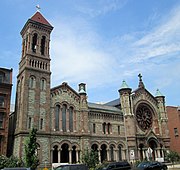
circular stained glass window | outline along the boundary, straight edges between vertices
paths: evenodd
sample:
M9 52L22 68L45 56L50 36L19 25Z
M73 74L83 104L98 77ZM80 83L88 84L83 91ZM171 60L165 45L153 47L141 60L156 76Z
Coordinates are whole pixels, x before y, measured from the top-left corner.
M144 130L144 131L149 129L150 128L151 128L153 120L153 118L152 113L150 109L147 105L143 104L140 104L137 109L136 112L136 119L139 127L143 130Z

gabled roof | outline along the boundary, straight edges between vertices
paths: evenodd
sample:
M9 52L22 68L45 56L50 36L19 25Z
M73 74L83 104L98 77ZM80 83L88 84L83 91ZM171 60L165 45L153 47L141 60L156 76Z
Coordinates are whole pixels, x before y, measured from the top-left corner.
M121 110L118 108L111 106L100 104L92 103L88 102L88 105L89 109L93 109L97 110L108 111L112 112L121 113Z
M41 23L45 25L51 26L52 27L50 23L43 17L41 13L37 11L30 19L37 22Z

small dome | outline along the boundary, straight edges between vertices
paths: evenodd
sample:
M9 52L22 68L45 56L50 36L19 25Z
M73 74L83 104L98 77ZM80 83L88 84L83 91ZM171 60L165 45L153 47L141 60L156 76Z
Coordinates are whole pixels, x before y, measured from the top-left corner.
M129 87L124 79L123 81L120 89L125 89L129 88Z
M158 88L156 91L155 97L160 97L164 96L159 90Z

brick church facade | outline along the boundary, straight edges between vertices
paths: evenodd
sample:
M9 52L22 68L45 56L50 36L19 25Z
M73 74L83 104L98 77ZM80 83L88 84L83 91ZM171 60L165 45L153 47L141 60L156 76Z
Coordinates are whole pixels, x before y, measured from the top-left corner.
M17 77L17 91L15 111L16 125L15 132L13 153L15 156L22 157L24 153L24 141L32 127L38 128L37 139L38 148L37 153L42 165L45 161L50 165L51 163L64 162L75 163L80 162L82 153L87 149L92 149L98 151L99 161L102 162L106 160L111 161L144 159L148 156L147 151L148 147L152 149L151 155L153 159L164 157L165 150L169 150L170 139L167 125L168 121L165 106L165 98L158 90L154 97L144 86L141 75L139 75L139 84L137 90L132 90L123 80L119 93L119 98L106 104L98 104L87 101L86 85L83 83L79 83L79 90L75 91L65 82L58 86L51 88L50 85L51 78L49 49L50 35L53 28L49 22L44 18L40 12L36 12L26 23L21 31L22 41L22 54L19 66L19 73Z

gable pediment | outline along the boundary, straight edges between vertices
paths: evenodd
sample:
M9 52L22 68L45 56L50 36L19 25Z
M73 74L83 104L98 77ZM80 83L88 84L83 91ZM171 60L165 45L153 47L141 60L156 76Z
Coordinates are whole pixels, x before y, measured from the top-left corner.
M69 96L75 100L79 101L80 100L80 96L74 89L70 87L67 83L63 82L62 84L51 89L51 96L53 97L58 95L62 95L65 94Z
M147 90L144 88L139 88L132 92L133 94L132 98L135 104L142 100L146 100L147 101L153 105L156 106L157 105L157 101L155 97Z

